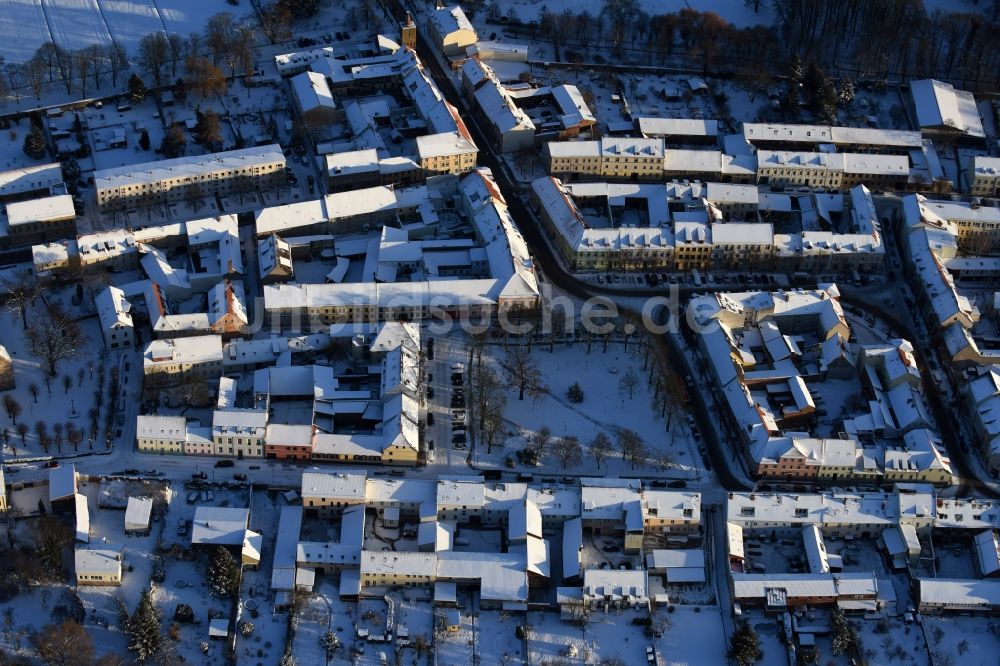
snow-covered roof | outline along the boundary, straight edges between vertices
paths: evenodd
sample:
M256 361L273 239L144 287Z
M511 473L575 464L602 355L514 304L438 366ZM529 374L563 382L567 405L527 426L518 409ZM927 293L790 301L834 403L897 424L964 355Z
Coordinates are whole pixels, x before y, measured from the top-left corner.
M362 550L361 555L360 568L362 575L398 575L410 577L434 579L437 569L437 559L435 553L395 551L380 551Z
M48 164L18 168L0 172L0 198L13 196L21 193L48 189L62 182L63 178L60 163L50 163Z
M214 507L200 505L196 507L193 522L191 541L193 545L221 545L242 546L249 521L250 508Z
M939 607L966 611L978 608L989 608L1000 606L1000 581L994 580L960 579L950 579L940 578L936 579L920 578L918 582L919 592L919 601L921 608L928 607L932 608Z
M473 142L458 131L430 134L416 137L417 154L422 159L474 153L479 150Z
M296 99L302 112L307 113L316 109L324 109L335 110L337 106L325 77L319 73L311 71L307 71L290 78L290 82Z
M527 602L528 588L526 554L513 552L501 553L463 552L448 550L437 553L436 575L440 579L460 581L479 581L481 598L493 601L508 602Z
M685 136L716 137L719 132L719 122L714 119L668 118L652 117L637 117L634 122L639 133L648 138L655 138Z
M914 105L918 125L922 128L949 127L977 138L985 138L981 119L972 94L966 91L957 90L950 84L932 79L910 81L910 90Z
M439 479L436 488L436 504L438 511L447 510L466 507L470 509L481 508L485 502L485 492L483 483L479 481L464 481Z
M366 475L354 473L328 473L307 471L302 474L301 496L306 497L315 497L329 499L342 499L357 502L363 502L366 495Z
M119 326L133 327L133 322L131 314L131 306L126 299L123 290L110 284L95 297L95 304L102 329L107 330Z
M12 229L20 225L38 222L47 222L71 219L75 218L75 210L71 196L66 194L10 203L6 204L6 212L9 224Z
M216 174L226 174L235 169L242 169L247 167L277 165L283 168L285 164L285 159L279 144L272 144L264 146L254 147L204 155L195 155L94 171L94 185L97 190L134 186L145 183L155 183L168 179Z
M452 33L458 31L471 31L475 34L475 29L463 11L459 6L437 8L431 14L431 19L439 35L443 38Z
M158 415L149 415L139 414L136 420L136 437L140 439L157 439L177 441L184 441L186 430L186 418L182 416Z
M149 527L153 503L152 498L138 497L129 497L126 509L124 521L126 530L133 530L146 529Z
M203 335L152 341L146 348L144 355L144 367L148 369L153 368L160 364L197 364L218 363L221 368L222 358L222 338L218 335Z
M294 583L296 567L297 546L300 535L303 512L303 506L283 506L280 511L273 556L271 589L276 590L289 590L294 589Z
M50 502L70 497L76 493L77 487L76 473L74 464L70 463L55 467L49 470L49 498Z
M101 549L81 548L76 548L74 554L75 572L77 576L84 575L97 575L101 576L114 575L120 577L122 569L122 557L120 551L108 548Z

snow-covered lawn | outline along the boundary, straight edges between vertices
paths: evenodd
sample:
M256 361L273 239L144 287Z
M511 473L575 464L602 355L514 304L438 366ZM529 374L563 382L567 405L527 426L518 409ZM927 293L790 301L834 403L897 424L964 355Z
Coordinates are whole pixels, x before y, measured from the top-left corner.
M49 451L52 455L71 454L75 451L67 438L65 424L70 423L84 434L78 451L104 450L104 431L106 410L113 409L118 400L110 395L111 382L109 369L120 361L116 353L103 358L103 342L96 316L77 321L87 341L76 357L57 362L57 376L49 378L42 360L31 354L19 314L3 311L0 315L0 342L10 354L14 368L15 388L3 394L13 396L23 409L15 421L30 426L23 442L15 431L15 425L4 411L0 410L0 426L8 430L9 442L4 455L14 454L14 447L18 456L43 454L35 426L39 422L44 422L52 442ZM100 434L93 444L89 443L90 419L87 412L94 406L97 377L100 372L105 372L104 399L98 419ZM28 320L41 315L44 305L40 302L29 310ZM63 427L61 448L55 444L54 427L57 423ZM37 399L31 393L31 386L37 387ZM65 376L71 380L68 390L64 385Z
M966 616L924 616L922 620L925 633L935 655L935 663L977 666L997 663L997 655L1000 651L1000 624L995 619L964 615Z
M656 618L666 620L667 624L663 636L656 640L656 647L661 658L668 666L696 666L700 664L720 664L725 663L726 644L722 638L724 630L719 608L715 606L694 607L690 606L675 606L673 612L657 611Z
M548 342L536 342L530 354L537 364L548 392L536 401L527 395L519 401L517 388L507 389L508 400L504 416L507 434L505 444L488 453L485 446L477 442L474 461L485 466L503 466L505 457L525 447L530 437L545 425L555 438L575 435L583 447L583 460L571 471L623 475L631 473L658 474L657 460L660 455L669 455L676 466L663 471L666 476L695 477L702 471L703 464L682 411L671 419L669 431L659 411L652 406L653 394L647 383L648 371L644 371L638 345L632 339L626 351L621 342L611 343L605 353L602 342L594 341L589 354L585 341L570 345L557 343L550 354ZM589 445L597 432L604 432L614 442L620 428L633 429L642 437L649 453L645 464L634 469L617 454L613 454L598 467L589 452ZM493 363L501 377L505 374L500 364L507 358L502 345L489 345L484 353L483 361ZM565 469L552 454L543 456L540 472L557 473ZM585 397L581 403L573 403L567 397L567 391L572 383L579 383ZM631 395L620 383L631 370L639 380Z

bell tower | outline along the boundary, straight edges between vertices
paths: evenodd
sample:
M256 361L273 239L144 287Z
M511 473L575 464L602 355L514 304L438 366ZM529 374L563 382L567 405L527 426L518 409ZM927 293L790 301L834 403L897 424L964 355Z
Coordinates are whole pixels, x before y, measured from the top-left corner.
M415 50L416 48L416 26L412 18L411 14L407 12L405 21L401 25L401 41L403 46Z

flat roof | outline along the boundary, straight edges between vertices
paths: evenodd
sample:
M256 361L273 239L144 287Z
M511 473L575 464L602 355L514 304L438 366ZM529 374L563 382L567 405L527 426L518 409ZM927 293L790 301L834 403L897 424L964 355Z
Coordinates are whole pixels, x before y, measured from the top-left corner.
M195 508L191 541L193 545L205 545L209 544L242 546L249 519L250 509L233 507L215 507L200 505Z
M39 222L56 221L75 218L75 210L71 195L64 194L23 201L10 203L5 207L9 225L13 228L18 225Z
M63 182L61 165L59 162L13 169L6 171L0 172L0 197L10 196L24 192L46 189Z

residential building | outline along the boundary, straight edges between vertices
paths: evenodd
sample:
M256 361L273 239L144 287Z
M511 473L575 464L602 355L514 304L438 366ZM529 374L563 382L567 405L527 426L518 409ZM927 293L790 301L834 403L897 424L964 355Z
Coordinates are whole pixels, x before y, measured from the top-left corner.
M153 340L144 350L143 370L145 375L161 373L173 379L179 379L187 375L205 378L216 378L222 375L222 337L218 335L199 335L190 337Z
M430 25L435 46L447 57L463 57L467 48L474 45L479 40L475 29L461 8L457 6L445 7L440 3L430 14Z
M970 193L975 196L986 197L995 197L1000 196L1000 158L981 156L974 156L969 159L968 178Z
M258 254L258 265L261 284L270 284L294 279L293 263L290 245L277 234L271 234L259 240L257 244Z
M60 194L41 198L6 203L6 217L9 243L13 245L40 243L74 237L76 233L75 219L76 214L71 195Z
M0 172L0 203L4 203L49 196L55 194L65 194L62 171L60 162L26 167Z
M212 427L213 454L218 456L255 457L263 457L265 444L268 413L263 411L232 409L220 409L213 412Z
M117 586L121 584L122 578L122 556L121 551L108 548L94 549L78 547L74 552L74 561L76 581L78 586Z
M95 171L94 179L98 205L103 211L180 201L193 196L225 195L230 193L268 190L284 181L285 158L279 145L274 144L200 156L190 156Z
M135 336L131 307L122 290L110 284L95 297L95 302L106 349L129 349L134 346Z
M15 375L12 360L10 355L5 346L0 345L0 391L7 391L15 388Z
M331 124L340 120L344 117L344 111L338 105L332 94L326 79L322 74L310 70L296 75L289 79L297 111L301 120L309 126L314 127Z
M139 414L136 421L136 441L138 450L145 453L174 454L180 454L185 453L185 445L187 438L187 423L185 417L181 416L153 415L143 415Z

